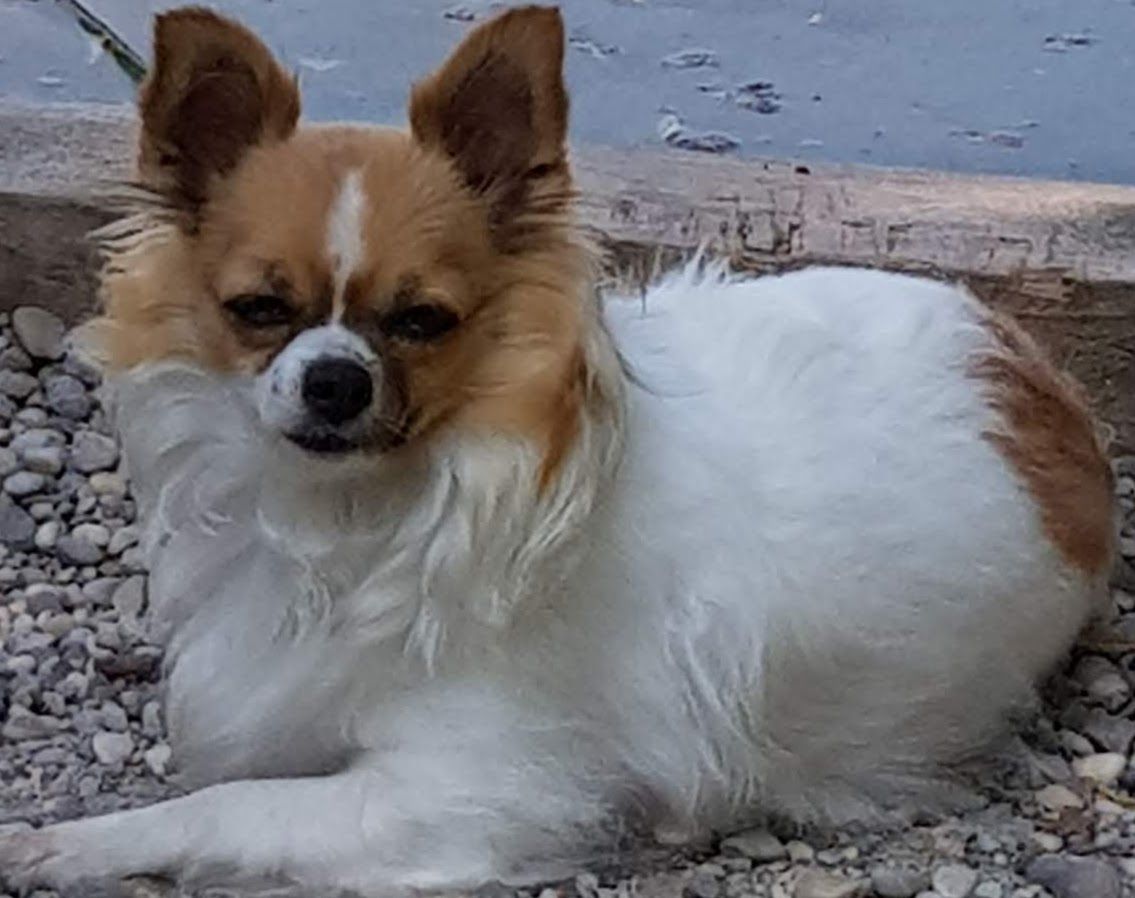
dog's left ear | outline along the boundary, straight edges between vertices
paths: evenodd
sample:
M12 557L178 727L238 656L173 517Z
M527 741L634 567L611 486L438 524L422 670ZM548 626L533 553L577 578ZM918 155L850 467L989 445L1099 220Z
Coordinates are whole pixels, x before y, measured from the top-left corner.
M446 153L453 161L468 185L477 192L493 194L496 202L515 194L516 184L549 175L566 175L566 141L568 101L563 81L564 29L559 10L551 7L521 7L506 12L472 31L437 71L414 86L409 106L412 134L420 144Z

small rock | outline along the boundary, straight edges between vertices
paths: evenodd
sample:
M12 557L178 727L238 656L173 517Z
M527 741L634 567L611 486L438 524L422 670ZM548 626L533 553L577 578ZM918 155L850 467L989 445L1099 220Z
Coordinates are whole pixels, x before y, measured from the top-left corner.
M64 464L64 454L62 448L55 446L32 447L22 453L22 465L27 471L54 476L62 471Z
M36 531L34 541L36 548L41 551L48 552L53 550L59 537L61 526L59 522L55 520L49 520L39 526Z
M727 838L721 842L721 850L723 854L733 854L747 857L757 863L769 863L787 857L787 850L782 842L765 829L759 828L742 832Z
M112 701L105 701L100 710L100 716L102 724L108 731L119 733L126 732L128 728L128 718L124 708Z
M40 739L52 736L64 728L64 723L57 718L47 715L36 715L20 705L12 705L8 713L8 720L0 729L0 733L5 739L15 741L30 739Z
M144 762L154 775L161 777L165 776L172 753L170 746L163 744L158 744L147 750L144 754Z
M24 551L33 547L36 530L36 525L34 519L25 510L14 503L5 495L0 495L0 543L16 551Z
M127 733L121 733L101 731L95 734L92 740L92 748L99 763L108 766L116 766L125 762L130 756L134 749L133 738Z
M109 606L114 592L122 581L116 577L99 577L82 586L81 595L85 600L96 606Z
M1062 837L1053 833L1038 830L1032 833L1030 837L1031 841L1043 852L1052 853L1060 851L1064 845L1064 841Z
M1067 781L1072 775L1071 766L1060 756L1055 754L1035 753L1030 758L1034 770L1039 779L1035 784Z
M28 613L37 616L44 611L53 612L59 612L63 610L64 604L65 592L54 585L43 583L30 585L25 591L25 600Z
M0 368L15 371L30 371L33 367L33 363L31 358L24 350L17 346L9 346L0 352Z
M111 600L112 604L122 617L138 618L144 608L146 581L144 576L133 576L124 581L114 592Z
M797 880L793 894L794 898L858 898L865 895L869 886L866 881L852 879L826 871L815 869L805 869Z
M793 840L786 843L786 848L789 860L793 863L798 864L811 862L815 856L815 851L811 846L804 842L797 840Z
M45 427L35 426L14 437L11 442L11 448L21 455L31 450L51 446L64 446L66 442L65 436L57 431Z
M688 898L717 898L721 891L721 882L709 872L698 870L693 875L683 891Z
M144 734L151 737L160 736L163 730L162 726L160 704L155 701L150 701L143 706L141 717L142 719L142 729Z
M1079 734L1071 730L1064 729L1059 733L1059 740L1064 749L1071 754L1078 756L1085 756L1096 752L1090 740Z
M1064 855L1046 854L1035 858L1026 868L1025 874L1028 880L1047 889L1057 898L1121 898L1121 884L1119 875L1115 867L1102 859Z
M47 380L45 388L45 396L48 407L62 417L77 421L85 419L91 412L92 401L85 387L78 379L68 375L58 375Z
M5 477L15 472L19 467L19 461L15 452L8 448L0 447L0 477Z
M63 357L64 347L65 325L58 317L44 309L33 306L21 306L14 310L11 317L11 325L17 339L23 348L34 358L46 361L56 361Z
M1126 757L1121 754L1110 752L1090 755L1086 757L1076 759L1072 764L1073 770L1077 776L1102 785L1110 785L1116 782L1123 773L1127 764Z
M109 544L110 538L110 534L108 528L100 524L85 523L77 526L72 530L72 536L76 539L90 543L100 548L104 548Z
M33 376L21 371L14 371L7 369L0 369L0 393L18 400L27 399L39 386L38 380Z
M973 898L1003 898L1003 889L1000 883L991 880L987 880L979 884L973 891Z
M930 877L926 871L912 864L882 865L873 868L870 875L872 887L878 898L911 898L930 886Z
M14 497L19 498L30 496L43 491L47 483L46 478L41 474L30 471L19 471L3 479L3 491Z
M120 555L126 550L138 544L139 538L139 533L136 527L131 525L121 528L114 532L111 537L107 549L109 555L116 556Z
M108 437L91 431L84 430L75 435L72 446L71 462L74 469L86 475L112 468L118 463L119 451L114 441Z
M90 476L89 481L92 490L96 495L105 496L115 496L120 497L125 496L127 490L125 481L119 474L112 472L98 472Z
M79 539L71 535L66 535L59 538L56 545L57 556L65 563L83 566L97 564L103 559L104 555L102 548L90 542Z
M1035 795L1038 802L1043 808L1052 811L1058 811L1068 808L1082 808L1084 804L1082 798L1066 786L1059 784L1050 784L1037 791Z
M934 891L943 898L969 898L977 882L978 874L973 868L960 864L948 864L937 868L932 872L931 880Z
M1131 750L1132 743L1135 738L1135 721L1129 718L1112 715L1099 708L1092 708L1080 728L1081 733L1105 751L1126 754Z

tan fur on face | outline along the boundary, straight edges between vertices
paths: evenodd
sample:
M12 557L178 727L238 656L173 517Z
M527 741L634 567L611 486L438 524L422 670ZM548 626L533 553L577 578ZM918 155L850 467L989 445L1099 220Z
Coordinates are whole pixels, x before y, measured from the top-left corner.
M988 383L988 400L1004 421L1004 429L987 435L1016 471L1038 505L1046 533L1068 563L1094 577L1106 573L1111 565L1115 538L1115 517L1112 473L1085 400L1077 386L1053 368L1030 337L1010 318L990 312L985 323L997 342L997 349L980 357L972 372Z
M266 49L244 29L210 13L180 12L161 18L155 34L165 48L142 98L144 141L138 171L155 199L110 233L103 287L105 314L93 327L111 369L177 357L220 371L257 373L302 329L326 323L333 312L374 346L405 404L402 414L411 440L449 426L534 440L544 451L546 473L558 466L575 436L586 376L580 348L592 274L591 256L570 218L571 181L565 158L566 103L560 78L563 35L559 15L549 9L514 10L473 32L441 70L413 91L413 132L347 127L308 127L291 132L287 80ZM336 299L337 259L328 256L328 223L348 177L356 179L362 193L359 258ZM214 114L234 117L233 139L218 150L215 136L193 138L169 111L224 78L233 81L233 102L218 105ZM416 344L387 337L381 323L392 309L419 302L443 305L461 319L457 329L435 342ZM293 325L265 330L243 327L224 307L230 299L257 295L279 296L300 312ZM156 168L153 146L176 147Z

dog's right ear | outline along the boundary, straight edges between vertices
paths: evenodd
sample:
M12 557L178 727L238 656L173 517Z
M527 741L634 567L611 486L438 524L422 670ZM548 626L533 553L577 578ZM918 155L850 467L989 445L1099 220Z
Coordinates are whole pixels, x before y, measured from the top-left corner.
M266 46L248 28L205 9L190 7L159 15L154 26L154 66L140 93L141 132L137 170L143 182L185 205L196 207L207 197L211 182L229 172L249 149L260 143L283 140L293 132L301 109L296 79L280 66Z

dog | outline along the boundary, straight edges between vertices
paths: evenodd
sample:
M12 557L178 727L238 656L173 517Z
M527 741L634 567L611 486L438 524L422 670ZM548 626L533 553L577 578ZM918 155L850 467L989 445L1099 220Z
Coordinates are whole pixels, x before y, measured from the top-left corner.
M9 835L0 841L0 867L15 884L56 886L158 873L190 885L277 882L372 896L555 878L644 833L673 845L769 816L816 824L887 820L947 806L963 792L953 769L992 747L1106 596L1115 522L1110 469L1084 399L1018 326L954 285L889 273L826 267L746 280L702 260L664 277L640 298L598 293L596 256L573 214L561 15L551 7L511 9L472 30L440 69L412 87L408 131L300 123L298 84L250 31L199 7L168 12L156 20L153 68L141 92L137 179L128 213L103 233L102 313L85 332L107 369L109 394L146 528L153 624L167 645L167 721L178 767L196 792L146 808Z

